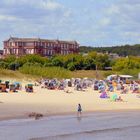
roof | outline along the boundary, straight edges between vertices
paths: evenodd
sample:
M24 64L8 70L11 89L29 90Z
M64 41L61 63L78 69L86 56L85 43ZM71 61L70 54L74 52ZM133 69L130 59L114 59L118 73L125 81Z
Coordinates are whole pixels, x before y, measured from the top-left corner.
M45 39L37 38L20 38L14 37L10 37L10 38L4 41L4 42L7 41L14 40L12 41L23 42L28 42L26 41L31 42L38 41L47 42L60 43L65 43L74 44L78 44L77 41L72 41L60 40L56 39L56 40Z
M132 78L134 76L128 75L110 75L106 77L108 78L113 77L117 77L118 76L122 78Z
M117 75L108 75L110 76L106 76L109 77L117 77Z
M125 78L132 78L134 76L128 75L119 75L120 77Z

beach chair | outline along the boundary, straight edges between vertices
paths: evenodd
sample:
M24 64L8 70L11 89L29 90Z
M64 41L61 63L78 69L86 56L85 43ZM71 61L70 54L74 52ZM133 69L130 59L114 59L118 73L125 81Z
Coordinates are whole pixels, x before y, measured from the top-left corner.
M72 82L70 81L68 81L68 87L72 87Z
M9 84L10 82L9 81L5 81L6 88L9 88Z
M4 83L0 83L0 92L7 92L6 89L6 84Z
M55 86L53 82L50 82L48 85L48 89L50 90L54 90L55 88Z
M16 90L20 90L21 88L21 83L19 82L14 82L15 88Z
M33 84L28 84L25 86L26 92L33 92Z
M10 84L9 87L9 91L12 92L17 92L16 89L16 88L15 84Z

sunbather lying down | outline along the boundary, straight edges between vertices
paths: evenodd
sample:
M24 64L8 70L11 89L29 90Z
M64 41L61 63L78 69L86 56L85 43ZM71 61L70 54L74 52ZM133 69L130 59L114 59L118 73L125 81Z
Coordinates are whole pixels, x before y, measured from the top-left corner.
M68 89L63 91L66 93L74 93Z

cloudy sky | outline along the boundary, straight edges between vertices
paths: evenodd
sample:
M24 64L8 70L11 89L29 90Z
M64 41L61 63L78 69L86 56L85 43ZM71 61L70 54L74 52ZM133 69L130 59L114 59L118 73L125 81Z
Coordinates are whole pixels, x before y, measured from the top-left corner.
M140 0L0 0L0 46L2 46L2 41L12 36L17 37L36 37L52 39L57 39L57 38L65 40L76 40L82 45L89 45L98 47L99 46L108 46L126 44L135 44L140 43Z

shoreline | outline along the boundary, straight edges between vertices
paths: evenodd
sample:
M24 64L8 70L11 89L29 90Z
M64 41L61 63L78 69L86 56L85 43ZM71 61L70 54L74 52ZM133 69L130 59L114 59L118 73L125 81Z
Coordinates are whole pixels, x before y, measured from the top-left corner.
M88 111L83 112L82 114L87 115L92 114L96 113L94 114L99 113L118 113L116 112L120 113L124 113L135 112L140 111L140 109L117 109L115 110L102 110ZM62 117L66 116L65 117L73 115L72 116L76 115L74 116L77 116L77 112L61 112L59 113L45 114L42 115L44 116L39 119L51 117L55 117L64 116ZM8 117L0 118L0 122L3 121L17 120L28 119L32 119L30 118L34 119L34 117L30 117L23 115L19 115L21 116L16 116Z
M82 117L78 117L74 115L65 116L61 116L45 117L41 119L36 120L32 119L27 119L3 121L0 122L0 132L1 140L10 140L8 139L15 140L51 140L55 139L60 140L71 140L84 139L93 140L93 137L95 140L99 140L103 138L106 140L111 139L118 140L118 138L121 140L127 139L128 140L133 140L131 139L139 140L140 123L139 120L140 111L132 112L133 111L129 111L125 112L120 112L122 113L114 112L100 112L102 113L97 112L92 114L83 114L83 116Z

